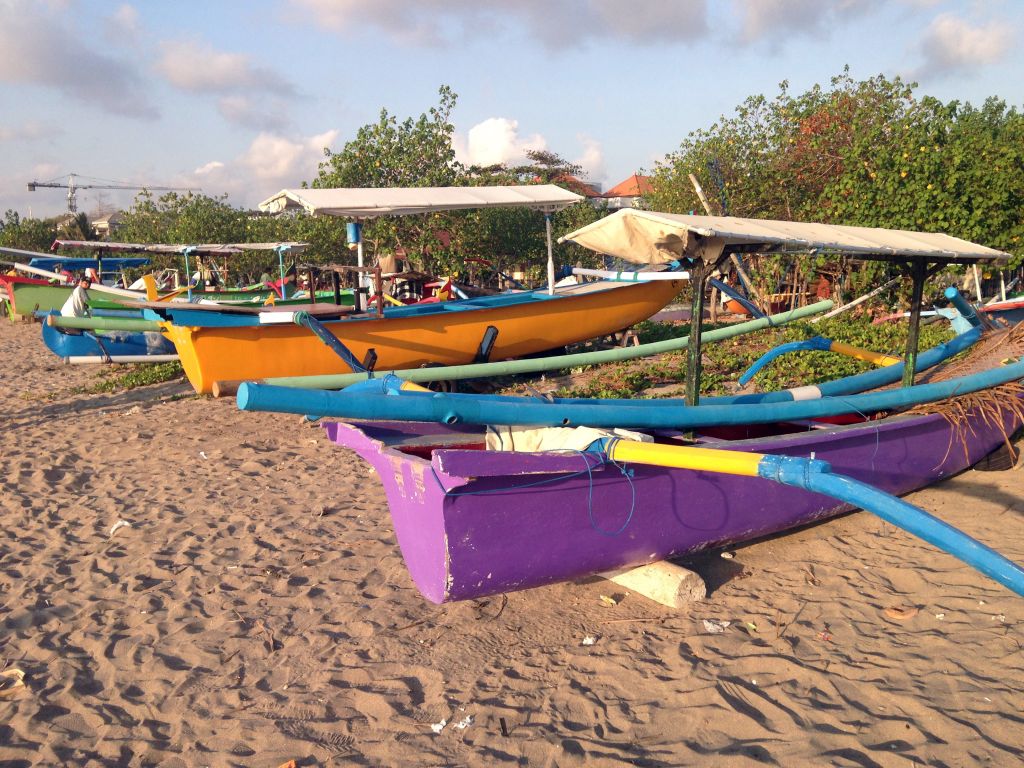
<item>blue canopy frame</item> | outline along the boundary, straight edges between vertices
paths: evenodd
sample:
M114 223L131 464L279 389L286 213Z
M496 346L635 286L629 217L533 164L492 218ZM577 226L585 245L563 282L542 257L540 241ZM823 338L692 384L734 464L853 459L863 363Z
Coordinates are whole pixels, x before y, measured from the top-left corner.
M100 259L85 257L34 257L29 262L29 266L54 271L62 267L71 271L90 269L98 270L102 267L106 270L118 271L129 268L144 266L150 264L150 259L145 257L113 257Z

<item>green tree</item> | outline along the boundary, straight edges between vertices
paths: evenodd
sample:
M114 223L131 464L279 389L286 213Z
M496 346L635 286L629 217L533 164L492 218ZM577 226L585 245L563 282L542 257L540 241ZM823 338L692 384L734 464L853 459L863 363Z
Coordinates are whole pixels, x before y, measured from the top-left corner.
M60 233L61 237L71 240L77 240L88 241L97 240L98 238L92 226L88 216L85 212L78 212L74 217L60 226Z
M732 117L723 116L708 129L692 132L677 150L656 166L652 180L654 190L646 202L654 209L675 212L704 212L687 175L692 173L700 180L709 197L718 198L719 212L726 207L731 215L789 220L829 220L830 214L823 191L851 166L862 163L860 137L870 133L875 141L874 152L889 153L897 138L890 127L914 108L912 86L880 76L857 82L845 70L826 88L816 85L802 95L791 96L787 81L780 84L778 95L771 100L761 94L747 98Z
M647 206L661 211L704 212L687 176L696 174L709 194L733 215L942 232L1016 253L1021 260L1020 240L1024 232L1024 117L999 99L989 99L981 108L914 95L915 85L879 76L855 82L845 69L826 89L816 85L802 95L792 96L783 82L777 97L751 96L730 117L722 117L708 129L693 132L655 170ZM854 291L879 281L890 267L871 263L829 265L834 269L852 271ZM775 264L764 263L759 270L763 286L772 289L780 276ZM803 259L798 266L809 277L824 261Z
M56 226L52 219L44 220L31 218L22 219L16 211L8 209L0 223L0 245L6 247L26 250L47 252L56 237Z
M355 137L337 153L325 148L325 157L311 186L318 188L450 186L459 183L463 176L462 166L456 161L451 139L455 132L450 117L458 97L447 85L439 88L439 103L416 119L410 117L400 121L383 108L377 122L361 127ZM387 217L370 221L364 228L363 236L370 258L379 250L402 246L414 254L431 254L443 246L436 232L450 228L450 216L438 215Z
M988 99L981 108L926 97L884 133L878 125L858 134L848 152L862 161L849 163L844 173L830 183L823 194L836 219L852 224L942 232L1017 254L1016 263L1024 256L1020 244L1024 231L1024 115L997 99Z
M485 258L497 268L506 271L514 266L525 265L532 281L546 280L547 247L544 214L534 210L494 208L465 212L461 251ZM467 183L484 186L542 183L558 185L578 193L580 185L576 177L581 171L581 167L566 160L556 153L545 150L530 150L526 154L530 162L514 166L500 164L487 167L471 167L466 170ZM556 264L572 264L578 261L592 267L600 259L596 254L573 244L558 244L556 239L607 214L605 206L596 207L588 201L583 201L552 215L552 234Z

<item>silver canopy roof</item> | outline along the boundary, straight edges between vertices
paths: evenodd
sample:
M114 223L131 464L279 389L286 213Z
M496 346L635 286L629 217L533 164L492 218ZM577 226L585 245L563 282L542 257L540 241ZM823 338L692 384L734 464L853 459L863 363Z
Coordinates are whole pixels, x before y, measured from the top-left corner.
M366 219L392 215L408 215L441 211L495 207L525 207L551 213L567 207L585 198L555 185L532 185L460 187L285 189L261 203L259 209L269 212L279 212L290 209L300 209L315 215L328 215L359 219Z
M153 244L66 240L58 239L53 243L52 250L59 248L72 248L118 252L173 253L181 254L188 248L191 253L205 255L226 255L237 254L247 250L275 250L280 247L295 251L303 250L309 244L302 242L236 243L208 244Z

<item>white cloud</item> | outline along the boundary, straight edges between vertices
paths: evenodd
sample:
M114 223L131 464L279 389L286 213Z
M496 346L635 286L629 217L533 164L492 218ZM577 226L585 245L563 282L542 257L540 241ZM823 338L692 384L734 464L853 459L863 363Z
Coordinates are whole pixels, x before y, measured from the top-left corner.
M264 96L256 100L244 95L228 95L218 99L218 109L223 117L230 122L263 131L281 132L289 125L289 111L286 101L279 98Z
M944 13L934 19L925 32L919 46L923 61L918 70L914 73L915 77L942 77L958 72L969 72L997 62L1007 53L1013 41L1014 31L1012 25L996 20L976 26L952 13Z
M0 81L21 85L37 85L57 91L63 98L124 116L150 118L158 117L158 111L149 98L148 87L132 62L122 60L111 54L108 46L101 51L90 47L88 39L68 28L68 15L63 3L36 3L25 0L0 0Z
M517 164L527 161L526 151L546 149L546 141L538 133L522 139L518 132L518 121L505 118L496 117L487 119L470 128L464 140L459 136L454 144L457 158L466 165L488 166L498 164Z
M289 101L299 96L293 85L273 71L256 65L249 55L216 51L211 46L190 41L166 41L160 45L161 54L155 68L174 86L185 92L218 95L217 106L220 113L229 122L259 131L280 133L289 125Z
M571 162L582 167L582 176L589 180L598 181L603 179L608 175L605 167L602 146L598 141L588 136L582 134L577 137L583 148L582 154Z
M521 137L518 120L501 117L493 117L482 121L471 127L465 134L456 133L452 143L458 161L464 164L484 167L500 164L511 166L531 163L526 152L549 150L548 141L543 135L536 133ZM601 143L588 135L580 134L576 137L582 149L571 162L582 167L582 177L597 181L605 178L607 174Z
M362 24L370 25L403 42L426 45L439 45L505 33L511 28L536 38L553 50L575 47L593 41L623 41L648 44L654 42L675 44L700 39L708 29L706 0L634 0L627 8L618 0L518 0L512 3L482 3L477 0L421 0L413 4L402 0L290 0L291 5L312 16L318 25L350 34L353 27Z
M198 168L194 171L194 175L199 176L206 176L225 168L225 163L218 161L211 161Z
M248 55L215 51L211 46L189 41L166 41L161 44L161 55L155 67L174 86L185 91L213 93L225 93L239 91L249 92L254 91L274 93L284 96L295 96L295 90L293 86L271 70L254 65Z
M849 18L865 13L877 4L877 0L732 0L740 17L741 29L741 40L751 42L789 36L795 33L809 33L843 25Z
M190 175L180 180L176 185L202 189L204 194L215 196L227 193L231 204L252 207L281 188L300 186L303 181L311 181L316 177L325 147L331 147L338 139L339 131L332 130L310 137L295 139L269 133L260 133L242 154L229 161L213 160L199 167Z
M29 121L18 125L0 125L0 141L30 141L47 138L52 138L63 133L62 127L33 121Z
M141 28L139 18L139 14L136 8L129 4L122 4L109 16L109 22L116 37L124 37L135 39L141 34Z

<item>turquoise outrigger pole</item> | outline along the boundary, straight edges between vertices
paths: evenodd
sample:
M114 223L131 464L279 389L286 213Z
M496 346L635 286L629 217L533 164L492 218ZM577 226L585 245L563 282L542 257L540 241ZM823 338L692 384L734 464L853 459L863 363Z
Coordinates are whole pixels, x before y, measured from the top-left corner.
M950 380L885 391L786 402L709 404L690 406L677 399L651 400L571 400L429 392L389 375L349 387L345 391L305 390L247 382L238 389L237 404L241 410L286 412L318 418L377 419L458 424L529 426L582 426L604 428L659 429L689 429L725 425L762 424L905 408L982 390L1024 378L1024 360L1008 365Z

